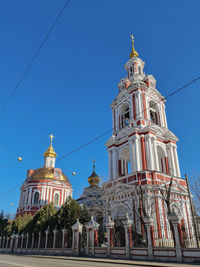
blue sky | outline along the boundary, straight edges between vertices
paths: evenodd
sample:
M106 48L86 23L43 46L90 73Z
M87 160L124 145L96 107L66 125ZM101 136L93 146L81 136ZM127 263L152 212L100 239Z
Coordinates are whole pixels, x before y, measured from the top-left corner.
M124 65L128 59L131 47L130 34L135 34L135 47L141 57L145 62L145 73L154 75L157 81L157 88L164 96L200 75L199 66L200 52L199 48L200 32L199 1L172 1L146 0L142 1L124 0L71 0L45 46L13 98L0 117L1 128L0 135L0 170L1 174L0 201L0 209L14 213L18 205L19 195L19 188L18 184L22 184L26 177L26 169L43 167L43 154L49 145L49 133L55 134L54 147L59 157L112 127L110 104L118 92L117 85L120 79L126 75ZM53 22L64 4L65 0L55 1L29 1L23 0L13 1L1 1L0 18L0 107L5 101ZM199 133L200 129L199 114L200 82L197 82L169 99L166 104L168 127L179 137L178 152L182 177L186 172L192 180L195 176L199 176ZM58 162L56 166L62 168L72 183L75 198L81 194L83 187L87 186L87 179L92 170L91 160L96 159L96 172L106 181L108 171L107 156L105 144L109 134L96 142ZM19 155L25 159L20 163L16 162ZM74 178L71 174L72 170L78 173ZM9 193L3 194L13 188Z

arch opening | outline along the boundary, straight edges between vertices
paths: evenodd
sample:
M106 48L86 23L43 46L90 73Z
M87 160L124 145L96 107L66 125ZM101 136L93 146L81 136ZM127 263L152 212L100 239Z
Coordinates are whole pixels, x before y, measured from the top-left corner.
M129 125L130 117L130 112L128 103L124 103L121 108L120 111L120 128L123 128Z
M156 104L155 102L151 100L149 103L149 117L152 123L158 125L160 125L160 120L159 111L157 106L157 102Z

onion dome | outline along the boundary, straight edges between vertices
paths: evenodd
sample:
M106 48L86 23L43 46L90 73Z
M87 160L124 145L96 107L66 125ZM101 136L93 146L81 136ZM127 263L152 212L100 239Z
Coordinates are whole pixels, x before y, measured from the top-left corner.
M93 170L92 174L88 177L88 181L91 187L92 186L98 186L100 181L100 177L95 173L95 164L93 164Z
M45 153L44 152L44 157L54 157L54 159L57 155L55 152L53 147L52 146L52 141L54 137L52 134L50 135L51 141L50 146L49 147Z
M44 152L44 157L56 157L57 155L55 152L53 147L52 146L51 144L45 153Z
M138 57L138 52L135 50L134 45L134 39L133 35L130 36L132 40L132 50L130 54L130 58L137 57Z

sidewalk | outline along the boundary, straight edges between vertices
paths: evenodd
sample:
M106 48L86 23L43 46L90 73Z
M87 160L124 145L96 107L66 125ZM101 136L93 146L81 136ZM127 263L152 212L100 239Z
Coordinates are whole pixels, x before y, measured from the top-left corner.
M187 263L178 263L168 262L170 263L164 262L156 262L148 261L124 260L116 259L110 258L112 259L106 258L99 258L85 257L59 256L38 255L37 255L23 255L27 257L46 258L50 258L59 260L72 260L77 261L94 262L98 262L116 264L121 264L133 266L137 265L138 266L142 266L169 267L183 267L200 266L200 263L193 264Z

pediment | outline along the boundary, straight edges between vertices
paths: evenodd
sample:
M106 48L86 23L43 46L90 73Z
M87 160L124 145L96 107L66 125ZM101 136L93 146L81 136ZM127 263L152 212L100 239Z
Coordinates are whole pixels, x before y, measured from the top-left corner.
M187 188L181 185L176 181L178 180L173 180L172 185L172 192L179 192L184 194L188 194ZM170 183L170 182L171 181L167 182L161 185L161 187L165 187L165 186L169 187Z
M133 186L131 185L124 184L120 182L116 182L118 183L112 185L111 187L107 188L104 189L104 196L115 194L119 194L129 192L127 191L133 190Z

